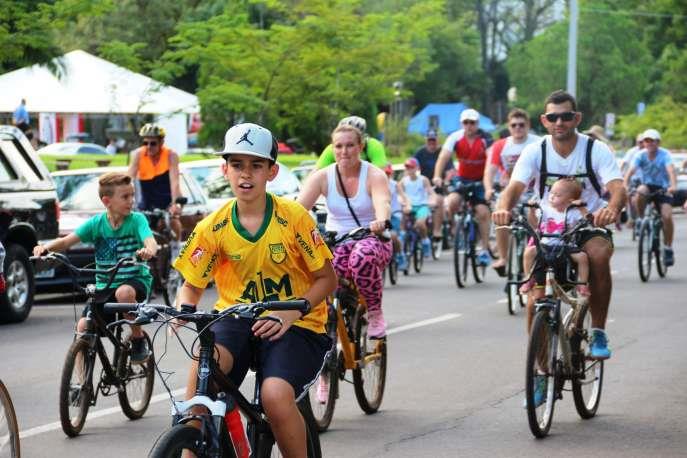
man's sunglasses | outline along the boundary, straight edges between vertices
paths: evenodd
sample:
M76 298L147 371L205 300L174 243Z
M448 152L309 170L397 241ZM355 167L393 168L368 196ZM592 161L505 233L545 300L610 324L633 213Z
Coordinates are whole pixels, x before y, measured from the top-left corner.
M514 123L510 124L510 127L513 128L524 128L526 125L526 123L522 122L524 123Z
M466 120L462 121L462 124L476 124L476 121L472 120Z
M554 113L547 113L544 115L547 120L552 123L556 122L560 119L565 122L570 122L575 118L576 112L572 112Z
M158 142L156 141L144 141L143 140L142 145L147 146L151 146L153 147L158 145Z

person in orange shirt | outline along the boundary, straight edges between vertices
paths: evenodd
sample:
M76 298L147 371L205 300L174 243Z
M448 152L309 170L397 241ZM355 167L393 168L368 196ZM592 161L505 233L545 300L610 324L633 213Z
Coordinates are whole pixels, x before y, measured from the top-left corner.
M163 128L157 124L147 123L139 130L139 135L142 139L142 146L132 152L130 161L128 174L139 181L141 194L138 206L140 210L168 209L172 216L172 228L179 241L181 236L180 207L176 202L177 197L181 196L179 181L179 158L177 153L164 145L165 132Z

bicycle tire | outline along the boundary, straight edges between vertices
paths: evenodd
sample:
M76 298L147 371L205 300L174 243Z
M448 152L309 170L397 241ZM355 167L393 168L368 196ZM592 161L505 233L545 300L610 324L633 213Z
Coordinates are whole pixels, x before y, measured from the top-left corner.
M382 402L385 386L387 357L386 338L380 339L369 339L367 333L367 322L366 311L364 307L359 306L356 311L354 322L354 345L355 349L354 353L356 364L353 373L354 391L359 405L366 414L371 414L377 412ZM374 346L373 350L368 348ZM366 360L372 357L370 361Z
M416 237L413 246L413 265L415 273L420 273L422 269L424 259L423 254L422 243L419 237Z
M204 441L201 430L187 424L177 424L165 431L159 436L148 455L149 458L177 458L181 456L183 451L189 451L199 458L209 457L203 446ZM222 439L222 457L231 458L235 458L235 454L232 447L226 441L226 439ZM222 432L223 438L228 437L225 429Z
M556 366L551 369L545 367L552 365L553 359L550 354L557 344L550 322L549 312L541 309L535 316L531 331L527 353L526 372L526 388L525 393L529 427L535 437L542 438L548 434L552 423L556 397L554 391L556 380ZM546 397L543 403L538 406L534 405L534 395L538 377L546 376Z
M578 313L575 325L575 333L571 339L571 349L573 353L572 361L573 365L572 390L576 409L581 418L589 419L595 416L600 402L602 390L604 367L604 360L592 360L587 358L588 349L591 343L591 315L585 305Z
M310 386L309 393L311 409L317 431L320 432L325 432L330 426L335 408L336 401L338 397L339 367L337 345L337 341L334 339L332 347L327 356L322 370L317 381ZM325 403L320 402L317 395L318 387L320 383L328 383L328 395Z
M389 280L391 284L392 285L396 285L398 281L398 264L395 258L395 254L392 256L388 266L389 276Z
M64 433L70 437L75 437L80 433L84 425L93 394L93 388L92 381L96 357L96 353L91 349L88 340L77 338L71 345L67 353L63 367L60 386L59 403L60 422ZM72 377L75 371L80 371L77 375L78 383L72 383ZM76 407L75 415L70 414L70 407Z
M468 259L466 234L462 228L462 221L459 221L454 240L453 255L454 275L458 288L464 288L467 284L467 269Z
M660 278L664 278L666 276L668 267L665 265L663 253L660 242L662 239L665 240L664 233L664 229L661 223L655 230L656 233L652 244L656 268L656 270Z
M183 278L178 271L177 271L170 265L165 282L162 289L163 298L167 306L174 306L177 292L183 283Z
M9 438L0 442L0 455L5 456L9 456L9 458L21 458L20 447L19 430L16 415L11 398L7 389L0 379L0 438ZM9 451L9 455L4 454Z
M151 353L147 360L142 364L132 364L130 360L130 354L129 350L121 352L118 364L117 373L125 389L118 391L118 398L120 406L123 412L129 419L134 420L141 418L147 410L152 394L155 376L153 347L149 336L143 331L148 347ZM144 382L141 390L135 390L135 388L140 387L140 380Z
M473 238L470 242L469 247L469 254L471 267L474 279L476 283L483 283L486 271L486 265L479 263L477 254L476 243L476 238L478 237L479 231L478 225L473 221Z
M638 261L639 273L641 281L646 282L649 280L651 271L651 263L652 249L651 232L649 224L646 222L642 224L639 236L638 249Z
M306 430L307 458L322 458L321 445L319 439L319 435L317 431L317 425L313 416L308 396L304 396L298 404L299 410L303 418ZM276 442L271 432L260 434L260 439L257 448L257 452L254 456L260 458L281 457L282 455L277 447L275 450Z
M413 242L410 233L406 232L404 239L403 245L402 250L403 248L403 253L407 261L406 264L406 268L402 271L405 276L409 275L410 269L410 264L412 257L412 250Z
M523 305L522 295L519 292L519 288L517 284L511 284L510 282L521 281L522 269L521 259L518 255L518 238L512 234L509 238L507 267L507 281L509 282L506 287L507 303L508 311L510 315L515 315Z

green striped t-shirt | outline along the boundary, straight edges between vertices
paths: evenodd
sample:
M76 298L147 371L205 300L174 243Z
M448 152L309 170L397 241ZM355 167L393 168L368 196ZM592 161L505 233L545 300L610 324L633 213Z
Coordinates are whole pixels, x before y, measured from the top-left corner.
M101 213L90 218L74 231L82 242L95 244L95 260L97 269L108 269L115 265L120 258L134 256L137 250L144 247L143 241L153 235L146 218L142 213L132 212L124 220L120 227L114 230L107 218L107 213ZM121 267L110 287L115 288L127 280L133 278L143 282L147 287L149 294L152 284L152 276L147 268L140 266ZM96 289L106 288L109 276L98 274L96 278Z

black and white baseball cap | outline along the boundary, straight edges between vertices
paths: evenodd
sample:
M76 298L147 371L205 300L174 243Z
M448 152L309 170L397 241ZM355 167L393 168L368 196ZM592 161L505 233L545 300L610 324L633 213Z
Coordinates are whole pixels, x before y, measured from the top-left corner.
M229 154L242 154L254 156L276 162L278 149L276 140L268 129L253 123L242 123L231 127L225 134L224 147L221 152L215 154L223 156Z

